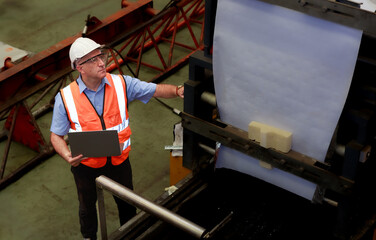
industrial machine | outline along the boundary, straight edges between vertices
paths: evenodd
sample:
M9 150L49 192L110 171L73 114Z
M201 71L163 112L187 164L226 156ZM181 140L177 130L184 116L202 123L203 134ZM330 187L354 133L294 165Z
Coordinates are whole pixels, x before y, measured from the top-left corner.
M140 207L147 212L142 212L126 224L110 235L109 239L193 239L197 238L214 239L374 239L375 219L375 165L375 105L376 53L375 49L376 27L376 13L359 8L361 3L346 1L306 0L293 1L261 0L267 3L276 5L363 31L358 55L350 89L325 159L321 161L292 150L286 153L264 147L248 138L248 133L221 120L217 108L213 72L213 37L215 24L217 1L207 0L205 4L205 19L204 50L195 52L189 59L189 79L185 84L184 112L176 111L181 117L184 130L183 159L183 166L192 170L192 174L176 184L177 190L170 195L166 193L155 202L202 227L197 230L196 225L180 226L172 221L166 220L167 212L165 217L156 214L147 207ZM218 152L222 146L226 146L258 159L274 167L311 182L317 185L314 196L310 201L255 177L229 169L215 167ZM111 189L102 185L106 183L101 181L98 188ZM132 204L139 201L128 199ZM164 220L159 222L156 216ZM119 196L123 195L119 192L115 192Z
M344 0L259 0L264 2L363 31L355 68L349 92L325 159L321 161L292 150L286 153L263 147L258 143L249 139L247 132L221 120L217 106L213 68L213 38L216 21L217 0L206 0L204 9L201 1L174 1L171 7L156 15L149 0L143 0L132 4L123 1L123 10L102 21L93 17L87 19L87 29L78 35L84 34L113 48L109 71L117 68L121 71L120 65L129 62L136 63L136 76L141 66L146 66L161 72L151 81L159 81L163 74L170 74L189 59L189 79L185 84L184 110L171 109L182 118L183 134L183 166L192 172L175 185L177 190L165 193L152 203L146 201L105 178L98 179L98 187L102 239L328 239L374 239L376 214L374 190L376 182L375 136L376 132L374 121L376 100L375 81L376 51L375 47L376 29L376 13L360 8L362 3ZM53 92L72 78L67 55L68 47L74 40L74 36L16 65L7 60L0 74L0 116L5 122L4 131L0 133L0 138L8 138L0 169L0 189L8 185L43 159L53 154L53 149L44 139L35 121L38 116L53 106L51 102L34 112L30 110L49 92ZM253 157L273 167L313 183L317 185L314 197L308 200L259 178L230 169L216 167L217 156L223 145ZM107 190L144 210L107 237L101 190ZM34 149L38 155L8 175L4 175L11 140L16 140ZM202 15L205 8L204 45L193 36L193 47L176 42L176 32L185 25L191 33L190 22L200 22L195 18ZM144 50L154 47L159 54L157 43L167 41L170 47L168 63L161 58L161 67L141 61ZM189 54L176 63L172 61L172 50L175 45L188 48ZM25 100L39 91L43 92L29 107ZM114 47L124 50L126 54L117 53ZM24 134L25 128L31 134Z

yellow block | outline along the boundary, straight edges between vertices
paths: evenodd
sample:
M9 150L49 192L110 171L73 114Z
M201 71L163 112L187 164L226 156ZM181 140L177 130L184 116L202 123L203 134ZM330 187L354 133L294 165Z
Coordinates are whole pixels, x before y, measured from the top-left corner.
M291 150L292 140L292 133L281 129L258 122L252 121L248 127L248 135L250 139L259 142L262 147L269 148L273 148L279 151L286 153Z
M174 185L191 173L191 170L187 168L184 167L182 163L183 161L181 156L177 157L172 156L170 152L170 184L171 186Z

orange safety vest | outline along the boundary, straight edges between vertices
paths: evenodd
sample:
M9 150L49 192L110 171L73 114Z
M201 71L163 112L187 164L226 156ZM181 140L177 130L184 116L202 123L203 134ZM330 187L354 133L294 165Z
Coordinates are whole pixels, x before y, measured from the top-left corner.
M130 149L130 139L131 131L129 125L129 119L127 105L126 85L125 81L121 75L114 75L107 73L106 77L110 84L111 85L105 84L103 112L102 117L98 115L95 109L85 94L80 92L77 80L71 83L60 91L70 123L70 132L75 131L97 131L101 129L104 130L118 130L119 142L124 144L123 150L120 156L112 156L111 161L113 165L118 165L128 158ZM80 163L93 168L98 168L103 167L106 163L108 157L98 157L96 158L87 158Z

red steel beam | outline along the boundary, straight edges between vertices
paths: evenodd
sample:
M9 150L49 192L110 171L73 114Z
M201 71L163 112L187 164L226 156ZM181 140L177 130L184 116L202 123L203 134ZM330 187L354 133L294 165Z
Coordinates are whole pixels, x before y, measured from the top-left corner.
M115 40L113 45L117 45L121 43L126 43L121 46L119 51L122 55L122 59L117 59L116 64L112 61L119 56L115 54L109 60L109 65L107 69L109 71L119 68L117 64L124 64L128 62L136 63L136 70L135 76L138 77L138 70L143 66L150 68L159 72L154 78L148 81L158 82L169 74L175 71L188 62L189 56L198 50L203 49L203 30L204 26L203 21L205 10L204 0L197 0L193 1L183 0L175 3L176 5L158 13L155 17L151 19L147 22L129 32L119 40ZM151 62L142 61L142 54L148 50L152 50L153 47L160 61L160 62L154 60ZM186 49L188 53L184 56L179 55L177 62L173 63L172 58L174 50L177 46ZM192 23L201 25L200 37L198 41L191 27ZM177 34L183 29L187 29L188 35L185 33L185 39L184 43L177 41ZM168 43L170 46L166 56L166 50L162 54L158 45L163 42ZM190 41L191 39L191 43L186 43Z
M140 0L136 2L128 2L123 0L121 7L125 7L102 21L94 17L88 19L89 23L85 36L89 37L100 43L113 47L123 44L130 47L124 61L136 61L138 70L142 65L160 71L152 81L157 81L187 63L189 56L199 49L203 48L202 42L203 36L203 22L194 18L204 15L203 0L180 0L175 7L168 8L161 12L151 8L151 0ZM0 119L8 114L10 109L41 90L48 91L57 83L63 84L68 77L73 81L68 53L70 46L76 38L83 34L79 33L57 44L18 64L14 64L10 61L6 61L4 71L0 72ZM17 134L13 134L10 126L4 126L7 131L0 132L0 138L8 134L8 143L12 140L23 142L27 139L28 146L42 146L36 150L41 153L27 162L10 174L0 179L0 190L21 176L41 161L54 153L53 149L50 144L41 144L40 137L44 138L40 132L26 139L21 128L14 125ZM141 61L143 52L154 47L162 63L163 69L159 68L151 63ZM190 46L176 41L176 33L183 27L188 27L194 45ZM190 50L188 55L179 58L174 64L171 59L173 50L176 45ZM166 66L163 55L159 50L158 46L159 42L169 42L170 48L168 55L168 63ZM121 73L120 64L124 64L123 59L117 59L115 53L111 50L113 64L106 69L110 71L115 69L114 64ZM191 22L202 24L199 44L190 27ZM32 120L36 124L33 114L28 110L28 115L20 119L28 121ZM4 172L9 148L7 148L4 155L1 172ZM30 110L44 95L43 93L28 109ZM159 27L163 27L162 34L157 34ZM11 120L11 114L9 114L7 123ZM27 127L31 131L36 130L32 127ZM51 102L47 107L53 106ZM122 47L121 52L126 48ZM188 17L187 12L191 12Z
M69 47L77 37L81 36L82 32L68 38L41 52L0 73L0 113L30 96L29 88L37 85L45 79L47 80L58 71L64 69L66 74L70 73ZM135 26L148 20L152 17L146 13L151 6L152 0L140 0L136 2L129 3L127 7L120 10L102 21L95 18L90 19L96 23L89 28L89 33L86 35L98 42L105 44L109 43L120 34L124 33ZM53 79L54 82L59 79ZM38 81L35 76L38 76ZM46 76L45 78L41 77Z

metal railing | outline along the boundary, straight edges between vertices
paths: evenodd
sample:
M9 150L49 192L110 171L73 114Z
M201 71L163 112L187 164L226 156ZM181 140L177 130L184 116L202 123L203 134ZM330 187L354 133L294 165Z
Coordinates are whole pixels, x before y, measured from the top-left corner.
M96 179L98 200L99 218L100 221L101 237L104 240L108 240L107 233L107 228L105 212L104 197L104 190L108 190L111 194L116 196L134 206L139 208L144 211L156 217L177 227L198 239L201 239L206 231L205 229L192 222L169 210L146 199L138 195L131 190L116 182L104 176L101 176Z

